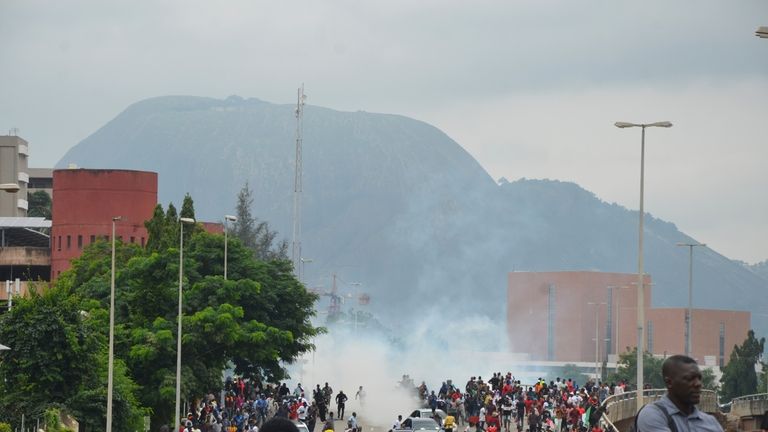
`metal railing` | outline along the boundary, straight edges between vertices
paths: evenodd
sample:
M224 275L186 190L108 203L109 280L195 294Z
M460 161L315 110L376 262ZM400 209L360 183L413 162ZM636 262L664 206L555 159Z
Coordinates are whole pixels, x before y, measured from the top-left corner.
M603 415L604 421L615 428L614 423L636 416L636 400L637 392L632 391L621 394L609 396L603 403L606 407L608 412ZM711 390L702 390L699 407L702 411L711 413L720 411L717 401L717 396L715 392ZM662 398L666 393L666 389L647 389L642 392L644 404L648 404Z
M735 402L746 401L757 400L768 399L768 393L759 393L757 394L747 395L739 397L734 398L730 401L733 403Z
M768 393L762 393L758 394L746 395L732 399L730 403L730 411L732 415L740 417L745 417L759 415L763 415L768 409Z

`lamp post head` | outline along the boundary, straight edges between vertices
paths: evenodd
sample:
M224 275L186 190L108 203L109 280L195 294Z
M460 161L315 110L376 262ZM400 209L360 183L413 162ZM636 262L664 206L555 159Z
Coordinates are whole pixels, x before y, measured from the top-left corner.
M768 38L768 26L761 26L756 30L755 35L760 38Z
M658 127L669 128L673 126L673 125L671 122L667 121L660 121L662 122L657 122L645 125L648 127Z
M195 219L191 218L187 218L181 217L183 218L179 218L179 220L181 223L188 224L193 224L195 223Z
M0 184L0 189L9 193L15 193L19 191L20 190L20 186L16 183L2 183L4 184Z
M230 215L225 215L224 218L226 221L237 222L238 218L236 216Z
M122 216L116 216L112 218L112 221L115 222L120 221L122 220Z
M667 128L672 127L672 123L668 121L660 121L662 122L657 122L646 124L639 124L627 122L615 122L614 125L619 128L640 127L644 128L647 127L662 127Z

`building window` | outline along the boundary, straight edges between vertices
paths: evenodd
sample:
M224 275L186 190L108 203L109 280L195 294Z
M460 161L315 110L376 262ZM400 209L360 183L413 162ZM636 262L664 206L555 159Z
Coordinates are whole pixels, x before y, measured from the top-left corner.
M61 236L58 236L58 243L57 250L60 251L61 251Z
M95 242L95 235L90 235L90 242L91 244Z
M133 243L131 244L135 243L135 238L136 237L132 236L130 238L130 243Z
M118 241L122 242L123 238L122 236L118 236L117 239Z
M718 362L720 367L724 367L725 363L724 359L725 355L725 323L721 321L719 332L719 351Z
M83 239L82 235L78 235L77 239L78 245L78 249L82 249L83 247Z
M648 352L653 353L653 341L654 343L653 336L653 321L648 321L647 326L647 348Z
M68 251L71 247L71 235L67 235L66 240L66 247Z
M143 237L141 237L141 247L143 248L145 245L145 238Z
M550 284L548 288L548 305L547 328L547 360L552 361L555 357L555 329L556 293L556 288L554 284Z

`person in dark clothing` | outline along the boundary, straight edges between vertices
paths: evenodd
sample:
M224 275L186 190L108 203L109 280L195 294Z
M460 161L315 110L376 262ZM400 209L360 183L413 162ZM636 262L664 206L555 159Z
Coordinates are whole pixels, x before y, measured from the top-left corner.
M307 411L306 420L306 424L310 432L314 432L315 427L318 414L316 403L313 400Z
M297 427L292 421L285 418L278 417L274 417L263 424L259 432L299 432Z
M339 418L344 418L345 407L345 403L348 399L347 395L345 394L344 394L343 390L340 390L335 399L337 404L337 411Z

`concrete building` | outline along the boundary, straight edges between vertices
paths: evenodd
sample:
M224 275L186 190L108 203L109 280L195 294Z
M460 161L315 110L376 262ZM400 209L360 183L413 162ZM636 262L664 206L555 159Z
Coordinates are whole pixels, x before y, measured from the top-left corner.
M634 346L636 337L637 275L619 273L585 272L514 272L508 274L508 298L507 323L510 345L514 351L529 353L534 360L586 362L594 362L596 350L595 344L596 322L599 342L597 348L599 358L624 350L624 346ZM645 291L645 304L650 306L650 290ZM645 283L649 286L651 279L646 275Z
M50 254L49 237L46 233L52 222L39 218L9 217L0 217L0 305L5 305L10 295L25 295L28 291L30 283L49 280L50 272Z
M62 272L70 267L70 260L79 256L84 247L100 238L109 239L111 235L112 217L119 216L123 217L116 225L116 236L125 242L136 243L143 247L146 243L148 235L143 223L152 217L153 211L157 203L157 190L158 178L157 173L141 171L98 169L61 169L53 171L53 194L51 244L51 279L55 279Z
M53 182L53 168L28 168L29 178L28 195L41 190L46 192L50 196L52 196Z
M508 274L507 327L510 346L513 351L528 354L532 360L571 362L616 362L617 354L635 348L637 337L637 274L579 271L565 272L514 272ZM694 309L693 314L692 355L702 364L726 364L734 345L741 343L747 335L750 319L750 312L707 310ZM645 275L645 349L654 355L684 353L685 308L650 309L652 285L650 276Z
M741 311L693 309L691 322L692 334L691 340L692 356L701 364L724 366L728 361L734 345L740 345L745 339L750 328L751 312ZM685 353L685 322L686 308L652 308L648 316L650 340L648 342L649 350L655 354L674 353Z
M22 217L26 216L28 207L27 196L27 186L29 182L28 165L28 157L29 151L27 141L17 136L9 135L7 136L0 136L0 183L14 183L18 184L20 188L18 192L14 193L0 192L0 217Z

